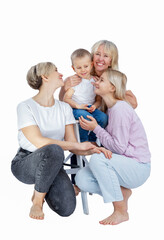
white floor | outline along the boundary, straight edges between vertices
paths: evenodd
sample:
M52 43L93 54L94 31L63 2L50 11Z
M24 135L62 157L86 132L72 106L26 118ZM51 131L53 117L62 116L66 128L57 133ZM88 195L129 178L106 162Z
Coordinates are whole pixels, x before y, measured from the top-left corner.
M163 221L164 211L164 180L163 176L164 168L163 140L164 130L163 98L164 80L163 76L164 42L163 27L164 17L162 0L140 0L136 1L126 0L114 0L88 1L84 0L80 3L76 0L62 0L58 1L50 0L30 0L26 1L18 0L7 0L0 3L1 15L0 13L1 34L0 55L1 59L0 82L0 102L1 106L0 129L1 150L0 159L0 188L1 192L0 203L0 239L28 240L42 239L108 239L117 240L124 239L129 240L164 239ZM100 196L93 195L88 197L90 214L86 217L83 213L80 195L77 199L77 206L73 215L67 218L60 217L49 209L47 205L44 206L45 221L36 221L28 217L31 204L30 200L33 190L33 186L22 184L13 177L10 170L10 163L18 148L17 137L16 107L19 102L31 97L37 93L26 84L26 73L31 66L42 61L51 61L55 63L60 72L64 74L64 78L74 73L71 67L70 56L75 49L82 47L90 50L92 45L97 41L102 39L108 39L116 44L119 50L119 68L128 76L128 88L136 95L138 102L137 111L145 127L147 134L152 155L152 170L150 179L141 187L134 190L129 202L129 208L130 220L117 226L101 226L98 221L112 213L112 204L104 204ZM55 97L59 97L57 91Z

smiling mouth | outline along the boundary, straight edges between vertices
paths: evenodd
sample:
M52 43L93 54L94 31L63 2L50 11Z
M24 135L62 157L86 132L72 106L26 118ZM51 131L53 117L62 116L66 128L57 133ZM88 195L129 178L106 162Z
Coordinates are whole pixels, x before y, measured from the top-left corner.
M105 64L101 63L98 62L97 65L99 66L103 66Z

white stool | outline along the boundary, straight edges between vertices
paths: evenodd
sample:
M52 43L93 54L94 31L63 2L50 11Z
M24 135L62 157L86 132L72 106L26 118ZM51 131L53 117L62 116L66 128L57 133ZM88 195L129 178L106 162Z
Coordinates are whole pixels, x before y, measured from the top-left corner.
M75 174L77 173L79 169L83 168L83 160L85 163L85 165L88 165L88 162L85 156L77 155L76 154L77 160L77 167L75 168L70 169L66 169L66 173L69 174ZM81 191L81 196L82 200L83 210L84 214L88 215L89 213L88 203L87 198L87 192ZM74 123L74 129L76 137L78 142L80 142L79 127L79 121L76 121L75 125ZM66 159L64 161L65 164L68 160L70 160L73 154L74 153L70 153Z

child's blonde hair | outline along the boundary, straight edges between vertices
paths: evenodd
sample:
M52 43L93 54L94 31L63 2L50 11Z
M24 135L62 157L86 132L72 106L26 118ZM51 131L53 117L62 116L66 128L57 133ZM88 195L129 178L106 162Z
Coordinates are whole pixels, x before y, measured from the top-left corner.
M27 75L27 81L30 86L34 89L39 89L41 87L42 83L42 77L41 77L42 75L46 76L50 76L49 75L52 71L56 69L56 67L53 63L49 62L41 62L43 63L39 63L36 65L31 67L28 72Z
M74 60L77 58L81 58L86 56L90 57L91 61L92 59L92 58L91 54L88 50L80 48L76 50L71 54L72 67L74 64Z
M104 47L105 52L109 55L112 60L111 59L111 64L110 68L116 70L118 70L118 50L116 46L113 42L106 40L101 40L97 42L93 45L93 46L91 50L92 59L93 59L93 55L95 54L99 47L99 46L103 45Z
M115 90L114 95L115 99L120 100L124 100L125 102L125 98L126 88L127 78L125 74L119 71L111 69L109 69L104 72L106 75L109 81L115 88ZM106 104L105 104L103 100L102 105L102 111L106 112L107 108Z

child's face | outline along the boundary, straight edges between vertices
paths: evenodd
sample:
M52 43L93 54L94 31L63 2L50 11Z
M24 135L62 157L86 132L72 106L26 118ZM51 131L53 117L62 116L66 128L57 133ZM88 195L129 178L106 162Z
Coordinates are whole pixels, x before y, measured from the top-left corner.
M79 76L82 78L86 79L90 79L90 76L91 70L93 66L93 64L89 56L85 56L81 58L78 58L74 59L73 64L73 66L72 66L74 70L77 74Z

